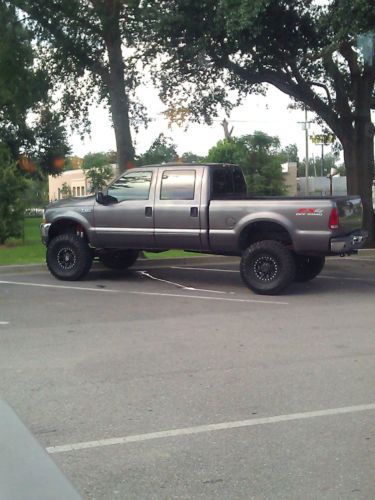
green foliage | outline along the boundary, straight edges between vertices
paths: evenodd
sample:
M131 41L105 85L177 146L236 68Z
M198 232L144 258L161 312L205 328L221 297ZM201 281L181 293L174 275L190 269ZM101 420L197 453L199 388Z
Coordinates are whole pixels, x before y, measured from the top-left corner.
M48 173L54 175L59 175L61 172L61 168L58 162L59 159L63 159L71 151L68 142L67 133L62 122L62 117L48 110L44 109L40 114L40 118L35 133L35 145L33 153L34 158L41 168L42 172Z
M186 152L181 155L181 161L185 163L201 163L204 161L204 157L197 155L194 153L190 152Z
M2 24L2 28L0 32L0 142L5 144L15 162L21 154L40 166L42 171L55 174L60 171L55 168L54 161L56 156L64 156L69 150L66 133L61 123L61 117L51 110L52 103L50 97L51 89L47 71L41 69L35 57L35 52L32 45L32 32L21 23L14 7L6 2L0 2L0 17Z
M4 244L7 239L11 237L18 237L22 236L24 211L25 205L23 196L26 189L26 182L14 163L8 160L3 156L0 161L0 244Z
M24 203L26 208L44 208L48 201L48 181L44 178L40 178L35 177L31 178L25 178L26 184L26 189L24 195Z
M112 153L107 153L99 152L97 153L89 153L84 157L82 167L85 173L87 179L89 180L92 192L96 192L102 190L114 176L113 170L110 164L110 162L113 157Z
M299 162L298 151L297 145L295 144L291 144L287 146L282 150L283 161L284 159L283 163L290 162Z
M145 107L138 100L135 92L139 84L144 83L144 74L139 63L139 55L136 51L138 40L138 33L145 29L139 1L131 1L113 0L109 1L63 0L11 0L27 17L27 22L32 28L44 68L48 68L50 79L59 89L61 97L60 102L63 112L69 116L72 124L84 134L90 130L89 109L91 104L101 102L110 110L115 132L119 170L126 169L135 157L130 128L130 122L135 129L141 124L147 124L148 120Z
M345 175L345 171L342 167L338 167L337 161L337 157L333 153L324 154L323 162L322 166L322 159L319 157L309 158L309 176L315 177L316 176L327 176L330 172L332 167L333 168L339 169L340 175ZM305 163L304 161L298 165L298 177L305 177Z
M285 193L284 179L281 168L281 163L283 163L283 155L280 149L280 143L278 138L270 136L257 130L253 135L247 135L236 138L226 139L220 141L210 150L206 161L216 163L223 163L238 164L243 168L247 181L250 195L281 195Z
M61 193L62 200L63 199L70 198L72 195L71 189L69 185L65 182L62 185L60 193Z
M155 140L150 147L144 154L140 155L136 159L136 164L140 166L149 165L172 162L177 160L178 156L175 145L170 138L166 137L164 134L160 134Z

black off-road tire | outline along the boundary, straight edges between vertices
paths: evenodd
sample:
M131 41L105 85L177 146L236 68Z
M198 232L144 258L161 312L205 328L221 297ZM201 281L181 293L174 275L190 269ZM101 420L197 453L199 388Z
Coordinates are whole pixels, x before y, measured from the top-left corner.
M305 282L309 281L313 279L320 274L324 267L325 263L325 257L317 256L313 256L295 255L296 269L295 282Z
M292 252L281 243L273 240L263 240L250 245L245 251L242 256L240 266L241 275L244 282L250 289L258 294L267 295L275 295L281 293L294 280L295 274L295 260Z
M139 255L139 251L135 250L113 250L111 251L105 251L99 255L100 261L107 267L111 269L122 270L126 269L132 266L136 261Z
M48 268L52 275L61 280L74 281L81 279L87 274L91 267L93 258L93 253L86 240L72 233L67 233L56 236L49 244L47 250L46 259Z

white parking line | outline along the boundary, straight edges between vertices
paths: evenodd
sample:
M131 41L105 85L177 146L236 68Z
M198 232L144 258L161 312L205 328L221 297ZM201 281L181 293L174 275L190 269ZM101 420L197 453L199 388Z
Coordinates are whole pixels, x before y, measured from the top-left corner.
M0 325L7 325L10 323L7 321L0 321Z
M239 273L239 271L237 270L235 270L220 269L208 268L194 267L178 266L173 266L169 267L172 269L191 270L207 271L218 272L235 273Z
M116 290L97 288L93 288L73 286L58 285L48 284L44 284L25 282L2 281L1 279L0 284L18 285L25 286L30 286L46 288L66 289L75 290L85 291L106 292L117 293L120 291Z
M106 439L68 444L49 447L46 449L48 453L53 454L75 451L94 448L140 442L151 440L183 436L198 434L231 429L237 429L268 424L272 424L290 421L295 421L321 417L340 415L375 410L375 403L369 404L314 411L282 415L277 416L251 419L247 420L226 422L216 424L212 424L183 428L164 431Z
M187 267L179 266L174 266L170 268L173 269L180 269L207 271L217 272L234 273L239 273L239 271L235 270L218 269L210 268ZM346 277L327 275L321 275L317 277L319 278L328 279L345 280L373 282L375 282L375 280L365 278L351 277Z
M232 298L198 295L165 293L122 290L111 289L93 288L59 285L43 284L24 282L0 281L0 284L18 285L25 286L41 287L72 290L87 291L93 291L106 293L106 292L122 294L137 295L150 296L178 298L189 299L208 300L225 301L243 303L249 303L275 305L290 305L286 302L266 300L248 299Z

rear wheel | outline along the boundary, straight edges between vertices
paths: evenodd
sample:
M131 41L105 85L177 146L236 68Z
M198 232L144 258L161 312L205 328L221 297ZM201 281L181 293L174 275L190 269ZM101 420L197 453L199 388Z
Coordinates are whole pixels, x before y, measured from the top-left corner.
M67 233L56 236L49 244L47 249L46 260L48 268L55 277L61 280L73 281L78 280L85 276L91 267L93 258L93 254L86 240L74 234Z
M139 252L136 250L113 250L111 251L106 251L99 255L100 261L107 267L111 269L118 269L116 270L126 269L134 264L139 256Z
M249 288L258 294L273 295L280 293L294 280L295 272L295 262L292 254L282 243L272 240L263 240L255 243L249 246L242 255L240 269L242 278Z
M295 258L296 266L296 270L295 281L300 282L305 282L309 281L313 279L320 274L324 267L325 263L325 257L316 256L312 256L296 255Z

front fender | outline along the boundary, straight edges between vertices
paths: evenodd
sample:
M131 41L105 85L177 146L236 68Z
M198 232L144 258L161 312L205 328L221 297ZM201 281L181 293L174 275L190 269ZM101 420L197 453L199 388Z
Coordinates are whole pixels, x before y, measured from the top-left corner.
M52 219L51 224L48 231L49 235L50 235L54 228L58 225L64 222L70 222L76 224L78 224L82 226L85 232L89 242L91 245L95 246L95 233L91 224L89 220L83 215L73 210L68 210L62 214L57 216Z

